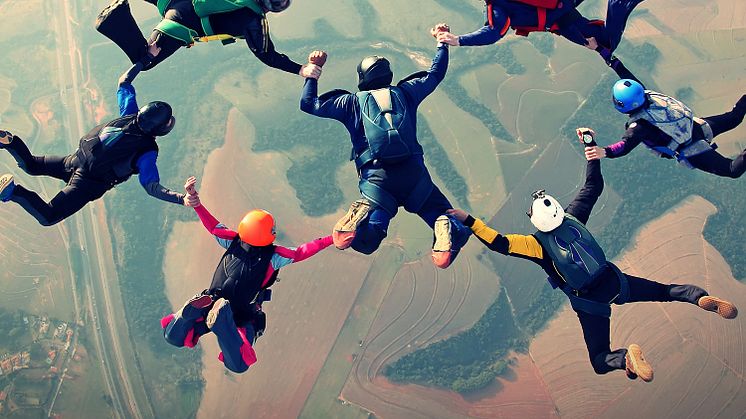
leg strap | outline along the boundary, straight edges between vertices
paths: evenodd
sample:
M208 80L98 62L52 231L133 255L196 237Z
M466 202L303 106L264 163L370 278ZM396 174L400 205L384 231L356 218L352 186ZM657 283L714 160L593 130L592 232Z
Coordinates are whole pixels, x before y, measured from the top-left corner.
M395 216L398 210L399 204L394 196L382 188L364 179L360 179L359 184L359 190L363 196L378 206L382 208L392 216Z

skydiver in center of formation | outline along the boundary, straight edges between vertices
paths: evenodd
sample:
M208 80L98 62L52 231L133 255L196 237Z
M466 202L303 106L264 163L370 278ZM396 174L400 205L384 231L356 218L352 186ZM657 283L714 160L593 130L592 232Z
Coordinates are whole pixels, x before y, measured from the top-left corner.
M275 245L276 227L274 217L265 210L253 210L247 213L239 224L237 231L233 231L217 220L202 204L195 187L196 179L192 176L185 184L187 199L197 214L204 227L210 232L225 251L215 271L210 288L192 297L180 310L163 318L161 324L166 342L178 347L195 347L201 336L211 332L216 335L221 352L219 358L231 372L242 373L258 360L253 345L266 329L266 316L263 310L263 304L271 299L271 287L276 281L281 268L310 258L333 244L331 236L318 239L295 248L291 248Z
M189 205L183 194L176 193L162 186L156 162L158 155L156 137L168 135L175 123L171 106L164 102L152 102L138 110L135 91L132 82L139 72L157 56L160 50L156 45L150 45L147 54L120 77L117 94L121 117L96 127L80 140L78 151L63 157L33 155L21 138L6 131L0 131L0 148L8 151L22 170L33 176L49 176L68 183L48 204L34 192L16 184L11 174L0 176L0 201L15 201L43 226L51 226L73 215L89 202L99 199L109 190L128 179L134 174L138 174L140 183L149 195L164 201L181 205Z
M255 56L267 66L304 77L319 77L320 71L319 67L299 64L277 51L271 39L267 14L285 11L291 4L291 0L143 0L157 7L162 19L152 32L147 42L130 12L129 0L115 0L99 14L96 24L97 30L118 45L133 63L140 61L145 54L148 44L156 44L163 50L158 58L149 63L144 70L154 67L183 47L190 47L196 42L216 37L223 40L224 44L232 42L236 39L244 39Z
M318 80L311 78L306 79L300 106L304 112L320 117L334 119L344 124L350 134L353 147L351 159L355 162L359 176L359 188L363 198L353 203L348 212L334 227L333 236L335 246L340 249L352 248L361 253L370 254L377 250L387 233L390 222L400 207L419 216L434 230L432 260L437 267L444 269L450 266L471 235L471 231L459 221L446 213L453 206L433 182L424 161L423 150L417 139L416 119L418 106L434 91L446 75L448 63L448 45L439 43L430 71L416 73L392 86L393 74L388 60L380 56L368 56L357 67L359 92L355 94L337 90L318 96ZM326 53L317 51L311 54L309 62L322 66L326 60ZM448 28L443 24L438 28Z
M746 95L742 96L731 110L722 114L700 118L684 103L668 95L646 89L634 75L622 65L612 65L621 79L616 82L612 89L612 97L616 110L629 116L622 139L615 143L605 147L596 145L585 149L586 159L617 158L625 156L641 143L648 147L654 154L667 159L674 159L687 168L700 170L723 177L740 178L746 171L746 149L733 160L718 153L714 139L721 134L734 129L742 123L746 114Z
M554 198L542 191L533 192L532 203L527 214L538 231L531 235L501 234L461 210L452 210L452 214L471 228L476 236L492 251L534 262L544 269L553 288L558 288L566 294L580 322L593 369L598 375L617 370L625 370L630 379L640 378L649 383L653 378L653 368L645 358L639 345L633 343L626 349L610 350L610 327L611 305L650 301L661 302L684 302L696 305L705 310L718 313L722 318L733 319L738 315L737 308L731 303L709 295L704 289L694 285L663 284L624 273L606 258L603 251L585 225L604 187L600 160L587 161L585 185L566 209ZM581 127L577 133L586 146L594 147L593 131Z
M609 64L613 57L612 53L619 45L629 17L634 8L644 0L608 0L606 21L595 19L589 19L581 15L577 8L584 0L486 0L485 16L487 21L484 26L473 32L458 36L448 31L442 31L436 34L438 40L453 46L481 46L495 44L504 37L511 28L519 35L527 36L532 32L550 32L561 36L576 44L595 50Z

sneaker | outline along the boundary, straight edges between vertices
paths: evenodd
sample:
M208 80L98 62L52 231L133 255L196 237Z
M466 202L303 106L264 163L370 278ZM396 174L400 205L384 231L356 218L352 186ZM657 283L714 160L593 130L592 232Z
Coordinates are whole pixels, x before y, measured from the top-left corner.
M434 231L435 240L432 249L432 259L434 264L439 268L444 269L449 267L453 260L452 253L451 221L446 215L442 215L435 220Z
M359 226L368 216L371 206L368 200L363 198L358 200L353 203L346 214L335 224L332 236L335 247L341 250L349 248L356 234L356 231Z
M190 299L175 315L177 317L184 317L186 311L187 317L192 318L198 318L202 316L202 311L210 306L213 302L212 296L208 295L203 292L197 294Z
M213 329L218 320L225 317L225 315L221 316L224 311L224 307L229 307L229 303L227 299L219 298L215 303L212 308L209 312L206 319L206 324L209 329Z
M722 317L726 319L733 319L737 317L738 311L736 307L731 303L712 296L703 296L698 301L698 306L703 309L709 311L718 313Z
M14 135L10 132L6 131L1 131L0 129L0 148L4 148L8 146L13 140Z
M14 178L12 174L5 174L0 177L0 201L7 202L10 198L13 193L15 187Z
M652 367L645 359L640 346L636 344L631 344L626 355L626 368L627 376L631 379L641 378L644 382L652 382L654 374Z

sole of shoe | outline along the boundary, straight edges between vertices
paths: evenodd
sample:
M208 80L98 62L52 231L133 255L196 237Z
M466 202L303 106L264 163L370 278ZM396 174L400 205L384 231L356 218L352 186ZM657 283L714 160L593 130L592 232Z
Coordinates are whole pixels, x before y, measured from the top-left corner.
M736 307L731 303L720 299L716 297L706 296L699 299L698 306L705 310L718 313L722 317L726 319L733 319L737 317L738 311Z
M628 359L632 364L632 370L639 378L646 382L651 382L654 377L653 367L645 360L641 347L636 344L631 344L628 349Z
M0 147L9 145L12 142L13 138L13 134L7 131L0 131Z
M189 302L189 305L197 309L203 309L209 306L213 301L211 295L201 295L193 297Z
M434 229L435 241L432 248L433 252L449 252L452 250L451 227L450 219L445 216L441 216L435 221Z
M220 299L214 304L213 308L209 312L207 316L205 321L208 328L212 329L218 318L221 310L228 302L228 301L224 299Z
M13 175L9 174L4 175L0 176L0 199L4 200L8 198L9 193L6 190L14 184L14 179Z
M370 203L366 200L356 200L351 206L348 211L335 225L334 230L341 233L350 232L354 232L362 221L367 217L370 209Z

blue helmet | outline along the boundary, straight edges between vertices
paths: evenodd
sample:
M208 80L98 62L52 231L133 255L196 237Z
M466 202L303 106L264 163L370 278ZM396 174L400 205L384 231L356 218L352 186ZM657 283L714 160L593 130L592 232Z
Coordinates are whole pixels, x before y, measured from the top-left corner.
M621 79L615 83L612 90L613 92L613 100L615 108L620 112L625 113L629 113L644 105L646 101L646 97L644 88L639 82L628 79Z

